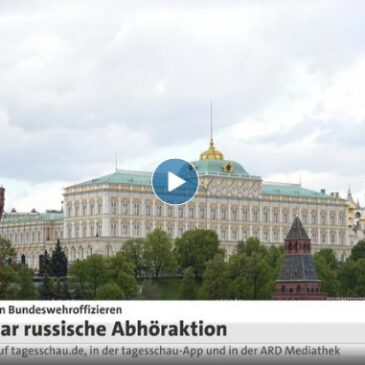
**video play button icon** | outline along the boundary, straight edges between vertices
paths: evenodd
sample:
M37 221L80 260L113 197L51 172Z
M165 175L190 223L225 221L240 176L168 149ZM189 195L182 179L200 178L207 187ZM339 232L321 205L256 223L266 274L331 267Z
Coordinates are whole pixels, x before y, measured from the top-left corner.
M198 188L198 176L194 167L189 162L179 159L170 159L161 163L156 169L152 177L152 187L155 194L160 200L167 204L176 205L184 204L194 197Z
M174 190L187 182L183 179L171 172L168 172L168 192L170 192Z

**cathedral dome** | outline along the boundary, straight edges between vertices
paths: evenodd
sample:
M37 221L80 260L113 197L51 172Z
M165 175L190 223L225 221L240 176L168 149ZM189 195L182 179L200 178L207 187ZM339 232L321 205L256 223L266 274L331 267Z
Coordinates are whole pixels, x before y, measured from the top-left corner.
M223 153L219 151L215 148L213 139L211 137L209 149L206 151L202 152L200 156L200 160L224 160L224 158Z
M215 148L213 139L211 137L209 149L200 154L200 160L192 162L192 164L195 168L199 176L200 175L214 175L223 174L232 175L249 176L246 170L238 162L226 160L225 161L223 153L219 151Z

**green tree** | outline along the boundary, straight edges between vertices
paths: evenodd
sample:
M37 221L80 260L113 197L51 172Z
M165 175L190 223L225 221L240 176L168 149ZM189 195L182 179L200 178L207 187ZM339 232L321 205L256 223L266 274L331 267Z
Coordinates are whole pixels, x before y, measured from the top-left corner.
M149 233L146 239L144 253L144 259L148 270L155 278L159 278L163 274L171 274L175 267L174 257L172 251L172 244L165 231L158 228L153 231Z
M11 262L11 260L16 254L15 250L12 246L10 241L1 237L0 238L0 299L14 299L16 288L16 284L19 280L19 276L17 272Z
M135 276L135 267L133 263L129 259L126 253L122 252L118 252L115 256L109 258L108 262L109 274L108 276L111 280L114 283L120 288L125 298L130 299L136 297L138 289L137 282Z
M5 266L7 266L13 257L16 256L16 252L14 248L12 246L10 241L4 238L0 237L0 270Z
M131 239L126 241L123 245L122 251L126 254L130 261L134 264L135 268L135 277L138 278L141 274L145 268L144 258L143 256L145 241L143 238L137 238L135 239Z
M120 300L125 299L125 296L122 289L116 284L114 283L107 283L97 288L96 295L95 299L100 300Z
M337 277L337 271L339 264L334 253L332 249L324 249L314 254L314 259L319 279L321 280L321 285L322 289L328 296L335 297L339 295L340 291L340 283Z
M229 285L229 299L251 299L255 300L260 299L267 299L271 298L273 289L273 276L272 271L264 257L258 252L252 252L249 256L242 254L238 254L234 255L230 258L228 267Z
M33 281L33 270L32 270L25 266L21 266L18 272L18 282L16 295L16 299L23 300L30 300L37 299L39 295Z
M19 275L18 274L14 268L8 265L4 266L0 269L0 299L14 299L14 297L16 289L16 283L17 283L19 279Z
M210 260L212 260L219 251L219 240L216 231L200 229L193 229L185 232L181 237L175 240L175 245L174 252L176 256L178 265L185 270L190 267L194 269L195 276L200 279L202 279L206 266L206 263Z
M47 273L45 273L42 279L39 289L39 294L41 299L46 300L50 300L54 299L54 289L52 280Z
M157 300L161 298L161 291L159 286L151 280L144 280L142 285L141 292L141 296L140 294L141 299L148 300Z
M196 280L195 272L194 268L191 267L186 270L184 277L180 285L179 291L179 295L180 299L191 300L196 299L197 294L198 284Z
M365 259L365 240L361 240L352 248L350 257L349 258L350 260L354 260L355 261L359 259Z
M66 256L62 248L60 240L58 239L56 243L55 248L52 253L51 257L49 261L49 273L51 276L60 277L65 277L67 274L68 265L68 261Z
M217 300L220 299L228 299L229 295L229 291L228 288L229 284L228 273L228 265L224 258L222 254L217 254L214 258L206 263L206 269L203 276L203 282L198 295L203 299Z
M108 269L107 260L103 256L99 255L92 255L82 261L77 261L71 266L70 271L70 282L72 291L77 299L94 299L96 296L97 289L108 281Z
M356 260L349 259L340 267L339 274L339 278L341 285L341 293L343 296L358 297L365 297L365 259L360 258Z

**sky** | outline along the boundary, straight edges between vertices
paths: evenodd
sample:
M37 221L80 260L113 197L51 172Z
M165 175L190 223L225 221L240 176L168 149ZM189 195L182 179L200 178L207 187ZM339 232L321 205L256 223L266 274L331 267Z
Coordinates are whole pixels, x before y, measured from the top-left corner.
M0 1L0 185L7 187L6 211L15 208L19 211L61 209L63 187L113 172L117 152L119 168L151 171L165 158L181 158L192 161L209 145L210 100L213 104L214 140L227 159L240 162L249 173L270 181L297 183L314 190L339 191L344 198L350 185L355 199L365 200L365 2L344 0L234 1L131 1L67 1Z

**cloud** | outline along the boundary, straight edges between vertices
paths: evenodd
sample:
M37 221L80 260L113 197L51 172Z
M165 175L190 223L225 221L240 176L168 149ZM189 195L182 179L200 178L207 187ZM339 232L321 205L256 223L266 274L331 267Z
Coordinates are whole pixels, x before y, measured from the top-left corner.
M325 187L327 183L342 192L350 184L362 195L364 152L362 137L365 126L364 88L365 58L364 28L365 4L358 1L238 1L112 1L36 2L0 2L0 44L2 52L0 63L0 179L35 186L77 181L110 172L114 167L114 155L118 151L120 167L152 169L163 158L173 154L194 160L207 145L211 98L214 104L214 127L217 144L227 157L240 161L252 174L291 180L291 175L303 170L313 177L307 182L315 187ZM21 188L7 188L12 202L21 205ZM46 206L44 198L39 197L41 206Z

